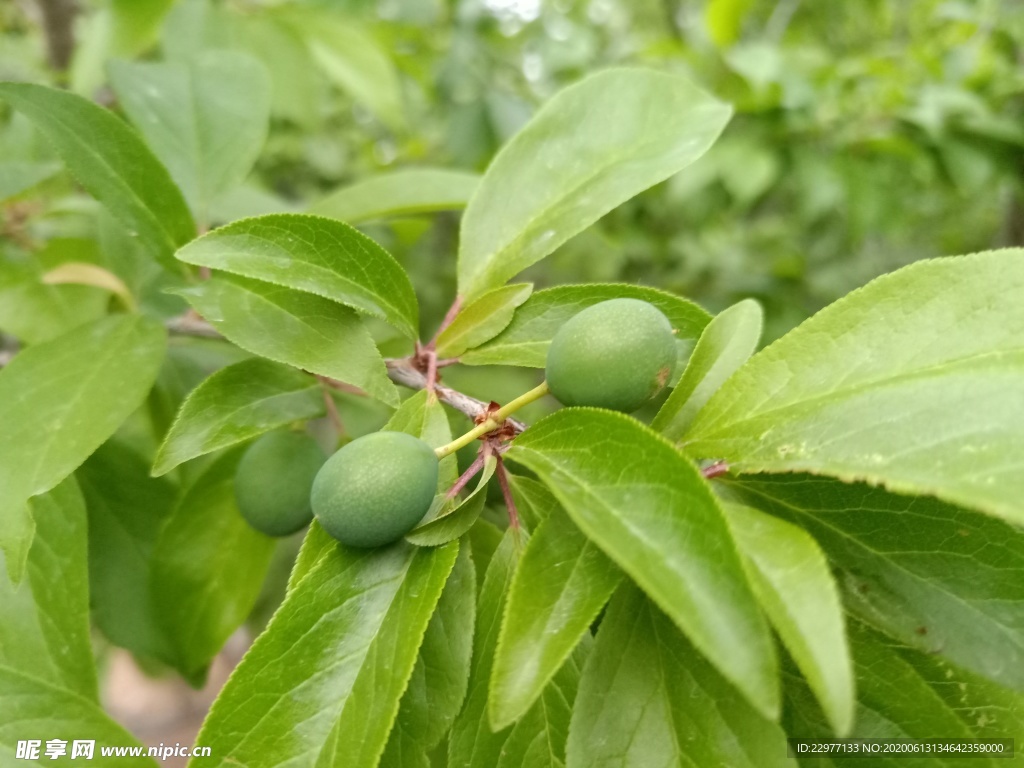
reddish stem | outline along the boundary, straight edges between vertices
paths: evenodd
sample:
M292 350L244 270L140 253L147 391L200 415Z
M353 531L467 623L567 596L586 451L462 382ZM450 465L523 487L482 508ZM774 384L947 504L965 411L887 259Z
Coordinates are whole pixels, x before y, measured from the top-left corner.
M514 531L518 531L520 527L520 521L516 505L511 492L506 471L502 457L499 454L496 458L496 473L498 477L499 483L509 515L509 522L510 526Z
M730 468L727 462L722 460L713 463L701 469L701 473L705 479L711 479L728 473Z
M344 425L333 398L328 388L323 385L322 392L326 409L332 423L339 435L344 434Z
M449 490L446 495L445 500L449 500L453 498L467 485L470 480L480 472L486 462L485 451L482 449L478 456L461 476L457 480Z
M436 349L436 344L439 337L444 330L451 325L462 308L463 300L461 296L456 297L443 319L435 334L427 346L427 349L432 350Z

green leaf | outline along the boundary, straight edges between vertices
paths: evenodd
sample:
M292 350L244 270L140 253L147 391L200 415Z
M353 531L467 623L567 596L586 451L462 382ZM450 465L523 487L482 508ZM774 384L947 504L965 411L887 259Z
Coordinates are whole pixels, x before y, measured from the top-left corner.
M183 462L247 440L290 423L320 417L325 410L323 389L314 378L292 368L255 357L221 369L206 379L188 395L156 455L152 472L156 476L165 474Z
M311 206L308 212L353 224L379 219L409 216L464 208L479 183L480 176L468 172L438 168L411 168L375 175L342 188Z
M560 92L546 103L531 120L495 157L465 212L461 230L458 272L459 293L471 301L543 258L618 205L687 167L709 149L729 119L731 109L680 77L642 69L612 69L596 74Z
M536 473L544 481L578 527L612 559L671 617L703 654L763 713L774 718L778 711L777 661L770 633L749 586L736 547L720 507L698 470L664 439L632 418L606 410L566 408L540 421L518 438L506 456Z
M0 670L18 670L43 683L62 688L79 697L93 701L98 699L96 673L90 640L85 505L74 479L69 478L49 492L32 499L30 503L36 524L36 534L28 554L26 579L17 587L0 574ZM9 695L5 688L1 701Z
M846 595L846 608L901 642L929 653L940 654L955 663L1005 685L1024 691L1024 532L1001 521L926 497L904 497L861 484L850 485L826 478L798 475L746 479L741 483L729 483L730 489L745 503L784 518L806 529L826 551Z
M512 321L500 334L486 343L461 356L461 362L471 365L509 365L540 368L545 367L548 348L553 337L565 322L583 309L606 300L623 297L640 299L651 303L664 313L676 331L680 360L684 360L692 350L693 342L711 320L711 316L696 304L669 293L646 287L624 284L594 284L561 286L536 292L518 308Z
M785 734L778 726L765 719L704 661L667 618L634 587L623 587L613 599L601 624L594 648L584 668L569 729L567 768L649 768L653 766L684 766L688 768L784 768L792 763L786 756Z
M271 214L255 218L240 220L211 232L178 251L178 258L188 263L220 270L318 295L352 307L361 312L386 320L411 338L417 335L418 309L414 292L408 277L398 262L372 240L344 223L321 217L301 214Z
M749 567L748 574L763 609L824 709L832 729L838 736L847 736L852 727L855 703L853 672L845 631L843 607L826 558L814 540L800 528L746 506L728 503L725 508L733 533Z
M323 760L348 768L376 765L399 707L399 699L413 671L422 639L458 553L458 544L428 549L399 543L390 547L371 550L348 549L337 544L325 553L308 574L294 586L262 635L256 640L214 704L196 742L211 747L217 765L260 764L309 768L316 765L323 749ZM215 765L208 760L193 760L193 767Z
M488 341L507 327L512 320L517 307L527 300L532 292L533 286L527 283L504 286L489 291L458 313L455 319L439 336L437 342L438 354L442 357L455 357Z
M451 727L462 706L466 693L470 671L476 605L476 576L469 546L461 546L457 559L426 630L409 683L402 697L398 713L379 768L400 768L404 766L429 764L425 754L439 745Z
M565 768L565 751L573 705L576 698L583 663L590 648L590 643L582 643L571 658L564 663L541 693L538 701L512 729L502 747L497 768L520 768L526 766L533 768Z
M183 494L164 525L153 547L151 588L158 617L173 646L177 667L186 678L195 683L204 679L208 663L249 614L259 595L274 546L274 540L254 530L239 514L234 497L234 472L243 450L237 449L218 458Z
M673 441L681 440L697 415L711 397L723 384L755 351L762 332L763 312L756 301L748 299L735 304L714 317L701 334L680 380L652 422L652 427Z
M56 163L28 162L17 160L0 162L0 202L3 202L28 190L56 174L60 169L60 165Z
M521 517L530 532L535 531L549 515L562 511L561 507L546 485L530 478L509 473L508 477L511 491Z
M510 730L495 732L489 726L487 715L488 688L503 608L518 557L518 540L512 530L505 532L497 549L491 557L481 589L476 614L476 623L473 642L472 665L465 704L455 721L449 736L449 754L448 765L452 768L492 768L497 764L503 744Z
M420 390L406 400L381 430L404 432L420 438L432 448L437 448L451 442L452 438L448 417L443 406L435 398L431 398L425 390ZM446 492L456 481L458 473L456 458L453 454L440 461L438 493Z
M350 18L345 18L311 9L298 10L293 7L282 18L301 34L314 58L326 75L354 99L369 108L380 120L393 129L401 129L405 123L401 84L388 50L374 39L371 32Z
M175 659L168 636L161 626L150 586L152 554L162 526L173 510L179 490L165 479L149 477L147 460L122 443L112 440L100 447L76 472L88 508L89 580L92 614L97 626L113 644L129 649L135 655L172 664Z
M485 504L487 495L484 491L496 468L496 457L491 456L485 462L474 489L465 499L447 499L447 492L439 489L439 494L434 503L435 509L431 510L426 517L426 521L420 524L405 536L405 540L418 546L439 546L459 538L470 529L480 516Z
M115 60L108 65L113 88L122 107L183 193L199 221L208 223L211 202L240 182L251 169L266 139L270 108L270 79L262 64L246 54L224 51L204 52L187 63L132 63Z
M215 277L177 292L186 298L195 310L228 339L250 352L321 375L331 377L359 387L375 398L395 407L400 403L397 390L388 377L384 362L369 332L358 313L346 306L318 296L265 282L236 277Z
M32 535L32 521L26 502L29 497L48 491L77 468L141 404L156 377L165 349L165 330L155 322L139 316L118 315L85 325L55 339L23 349L0 373L0 486L5 490L0 498L0 549L5 553L8 572L14 581L20 580Z
M69 285L49 285L42 281L43 269L37 258L23 259L12 257L6 258L0 253L0 330L10 334L29 345L52 339L84 323L98 319L107 313L108 296L103 292L87 286Z
M75 740L95 741L94 753L97 765L104 760L100 756L102 747L138 747L143 755L147 751L136 739L107 716L98 704L70 690L33 677L22 669L16 669L3 665L0 669L0 690L4 691L0 699L0 747L7 756L15 756L18 741L35 740L41 742L40 760L28 762L8 757L4 760L7 765L76 765L69 760L56 763L45 756L45 742L56 737L67 742L69 755ZM116 764L128 768L156 768L157 762L148 757L126 756L116 758Z
M560 509L540 522L525 549L511 584L493 665L490 687L489 720L497 728L504 728L520 718L534 703L580 642L622 579L621 571L583 534Z
M158 258L175 271L180 271L172 257L175 248L195 237L195 227L185 201L166 170L132 130L112 113L83 98L67 92L27 83L0 83L0 98L27 116L50 141L76 179Z
M810 472L882 485L896 492L931 495L1021 523L1024 518L1024 360L1024 250L1007 250L919 262L880 278L829 307L751 359L714 396L693 424L687 449L693 456L727 460L735 472Z
M885 639L854 621L850 627L850 638L855 666L858 702L853 738L924 740L938 738L954 738L973 739L974 735L957 713L963 706L963 700L953 707L949 706L898 651L886 646ZM803 681L793 675L788 675L786 687L788 730L805 738L830 738L828 726L822 722L813 698ZM941 756L923 756L914 759L914 765L923 768L958 767L993 768L1001 763L985 757L975 758L963 755L948 758ZM903 758L889 761L871 761L871 765L890 766L896 768L907 764Z

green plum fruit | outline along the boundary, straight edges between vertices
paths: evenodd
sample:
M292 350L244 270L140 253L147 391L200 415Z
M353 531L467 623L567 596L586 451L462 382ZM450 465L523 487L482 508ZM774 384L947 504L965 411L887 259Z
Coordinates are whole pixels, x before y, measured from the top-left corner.
M439 464L433 449L420 439L405 433L385 431L363 436L344 446L328 459L314 480L312 491L312 508L320 523L329 534L346 545L363 548L384 546L398 540L419 523L431 506L437 489Z
M648 302L629 298L606 300L582 310L565 323L554 336L547 355L546 377L551 393L563 404L569 406L591 406L625 412L635 411L658 393L668 381L676 361L676 345L672 325L662 312Z
M242 456L235 473L235 497L242 516L256 529L270 536L284 536L294 533L310 523L313 516L310 500L310 490L314 479L326 459L325 453L313 439L304 433L292 431L280 431L266 434L254 442Z

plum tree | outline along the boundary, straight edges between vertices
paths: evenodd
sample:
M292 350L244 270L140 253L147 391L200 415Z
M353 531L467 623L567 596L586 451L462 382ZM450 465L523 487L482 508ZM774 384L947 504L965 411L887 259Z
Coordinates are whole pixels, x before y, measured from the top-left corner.
M315 478L312 489L312 510L326 531L344 544L365 549L393 543L414 527L428 511L434 498L438 480L438 457L424 441L405 433L384 431L364 436L344 446L328 459Z
M626 412L635 411L660 391L669 379L676 359L675 343L672 326L663 313L648 302L629 298L620 298L604 301L582 310L565 323L554 336L547 355L546 376L550 390L559 401L568 406L592 406Z
M314 478L326 460L324 452L312 438L303 433L292 431L279 431L265 435L254 442L245 453L240 461L235 474L235 495L239 510L245 519L256 529L270 536L284 536L294 533L310 523L313 516L310 500L310 490Z

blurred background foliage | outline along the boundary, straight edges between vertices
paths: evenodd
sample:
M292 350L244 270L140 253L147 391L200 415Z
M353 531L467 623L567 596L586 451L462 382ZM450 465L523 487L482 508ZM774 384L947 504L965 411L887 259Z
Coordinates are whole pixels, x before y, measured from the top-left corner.
M525 276L540 286L579 281L626 281L654 285L693 298L715 312L742 297L755 296L766 306L769 340L872 277L917 259L1024 243L1021 185L1024 156L1024 6L1015 0L861 0L855 3L816 3L802 0L209 0L17 0L0 4L0 78L55 83L117 107L106 77L110 59L189 61L207 49L238 49L262 61L272 81L272 121L265 147L249 179L214 203L210 224L274 210L301 210L348 184L396 169L425 166L482 171L504 141L556 90L599 68L631 63L684 73L736 108L722 140L695 166L622 206ZM35 267L15 251L34 250L43 261L58 262L69 243L105 258L120 245L116 229L87 198L77 195L40 139L18 118L5 117L0 142L0 199L5 199L7 282L13 261L22 278ZM411 270L423 307L427 333L453 297L457 214L442 213L365 225Z

